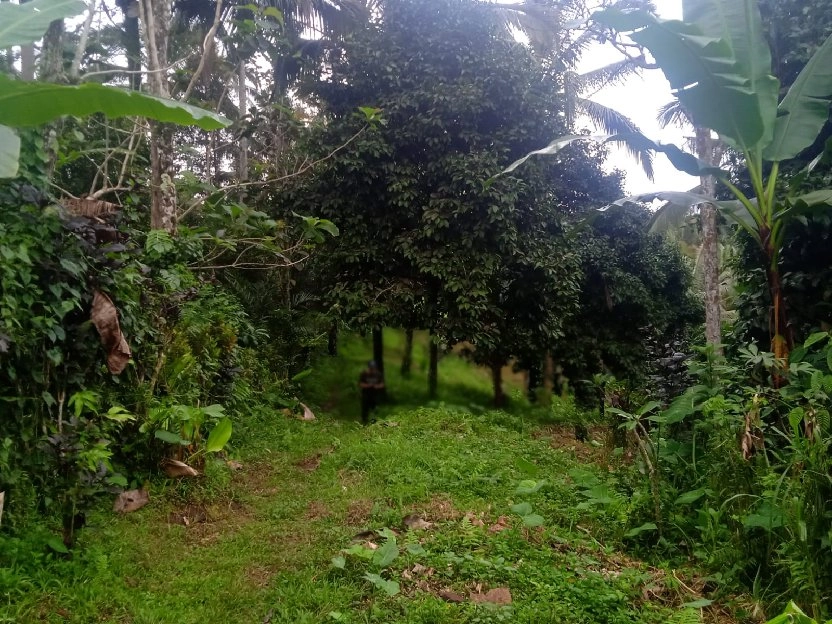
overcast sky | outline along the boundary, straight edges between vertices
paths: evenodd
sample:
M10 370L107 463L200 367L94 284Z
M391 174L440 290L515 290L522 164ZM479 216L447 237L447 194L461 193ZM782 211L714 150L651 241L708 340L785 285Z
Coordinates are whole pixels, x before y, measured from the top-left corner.
M675 128L661 129L656 121L657 110L664 104L672 100L669 86L660 70L643 71L641 76L630 76L625 84L604 88L590 98L615 109L631 118L649 138L663 142L681 143L689 132ZM665 190L683 191L691 189L699 183L698 179L676 171L663 154L655 157L655 182L649 182L640 167L622 148L610 147L609 168L618 168L627 172L626 189L629 194ZM609 45L586 54L581 71L596 68L620 59L620 55ZM656 0L660 16L667 19L682 19L681 0Z

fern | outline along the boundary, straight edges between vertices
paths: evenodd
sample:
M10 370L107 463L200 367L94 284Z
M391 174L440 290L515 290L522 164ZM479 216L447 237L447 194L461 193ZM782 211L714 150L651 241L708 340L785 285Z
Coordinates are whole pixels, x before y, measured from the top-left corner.
M701 613L701 610L688 607L674 613L668 620L668 624L701 624L703 621Z

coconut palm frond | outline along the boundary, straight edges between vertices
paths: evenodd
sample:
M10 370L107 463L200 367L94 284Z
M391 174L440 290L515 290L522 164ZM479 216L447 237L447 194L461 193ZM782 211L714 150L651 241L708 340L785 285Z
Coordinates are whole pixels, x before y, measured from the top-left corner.
M622 83L630 76L639 72L639 67L629 59L623 59L621 60L599 68L583 73L577 75L582 94L591 89L598 89L608 86Z
M577 98L578 111L588 116L596 126L607 134L613 135L633 133L638 133L639 129L634 122L624 115L613 109L586 98ZM623 144L629 153L641 166L648 179L653 180L654 175L653 166L653 153L648 150L639 149L625 140L618 141Z
M648 226L648 232L669 236L673 238L678 238L679 230L684 226L688 224L690 218L698 213L698 209L686 203L682 203L666 202L658 209L653 214ZM698 188L691 190L691 192L696 192Z
M528 39L530 44L536 55L543 57L548 56L556 47L557 38L561 28L561 10L556 7L523 2L518 4L499 4L489 3L484 5L496 11L500 19L508 29L521 31Z
M657 115L657 120L662 128L673 126L684 128L691 125L689 116L679 100L676 99L661 106Z

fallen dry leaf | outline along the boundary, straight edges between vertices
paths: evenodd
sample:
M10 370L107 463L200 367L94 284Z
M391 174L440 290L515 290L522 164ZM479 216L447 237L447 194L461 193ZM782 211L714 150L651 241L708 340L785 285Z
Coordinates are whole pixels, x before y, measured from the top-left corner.
M232 471L239 471L243 469L243 464L235 460L230 460L226 462L228 466Z
M484 527L484 521L472 512L467 512L463 518L465 520L466 520L473 526Z
M452 590L448 589L443 589L438 592L438 596L443 599L449 602L456 603L460 603L465 601L464 596Z
M303 409L303 414L300 420L307 421L312 421L316 420L316 416L309 407L302 403L299 403Z
M478 603L489 603L499 605L508 605L512 603L512 597L509 588L496 588L491 590L490 590L484 594L480 593L474 593L470 596L472 601Z
M496 522L496 523L489 527L489 532L494 533L502 532L508 528L508 518L505 516L500 516Z
M190 477L194 477L199 475L199 472L185 463L178 460L168 459L163 463L163 469L167 476L171 478Z
M113 507L113 511L119 513L129 513L137 510L146 505L149 501L149 493L144 488L122 492L117 496Z
M403 518L403 525L408 530L426 530L433 527L433 523L425 520L417 514L409 514Z
M120 374L126 367L131 357L131 350L120 328L117 309L110 298L105 293L95 290L91 312L91 320L100 335L101 341L107 353L107 365L110 372L115 375Z

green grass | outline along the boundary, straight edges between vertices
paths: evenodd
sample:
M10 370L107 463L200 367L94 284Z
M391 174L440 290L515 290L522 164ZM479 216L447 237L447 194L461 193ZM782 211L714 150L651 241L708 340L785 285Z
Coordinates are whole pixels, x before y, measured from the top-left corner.
M324 359L305 383L304 398L317 410L318 420L306 423L264 408L253 412L235 431L235 454L244 467L233 475L224 464L212 466L208 477L185 485L161 481L152 486L150 506L119 518L104 505L90 518L72 558L9 556L0 572L0 622L96 622L196 624L234 622L400 622L404 623L569 622L575 624L665 622L673 611L661 600L644 600L646 588L657 586L656 571L601 544L606 529L592 532L581 495L567 474L578 466L571 453L553 449L547 436L533 436L545 411L529 409L516 389L510 412L489 411L489 376L451 354L441 360L439 402L426 406L424 364L427 354L423 335L415 351L412 379L399 378L400 337L387 335L387 382L394 402L379 409L380 422L365 428L358 425L357 375L370 353L369 343L358 338L345 341L340 357ZM394 528L399 555L387 565L344 553L358 532ZM467 599L472 591L509 587L514 602L507 606L481 605ZM511 506L526 501L543 520L541 528L527 528ZM413 533L401 529L404 516L417 512L434 526ZM399 583L400 593L391 597L364 577L368 572ZM445 601L438 593L450 589L467 598L460 604ZM180 525L176 519L196 513L207 515L207 521ZM544 484L534 493L518 494L519 483ZM383 537L370 537L374 544L393 552ZM344 557L342 570L331 563L339 555ZM598 468L587 467L588 472L606 478Z

